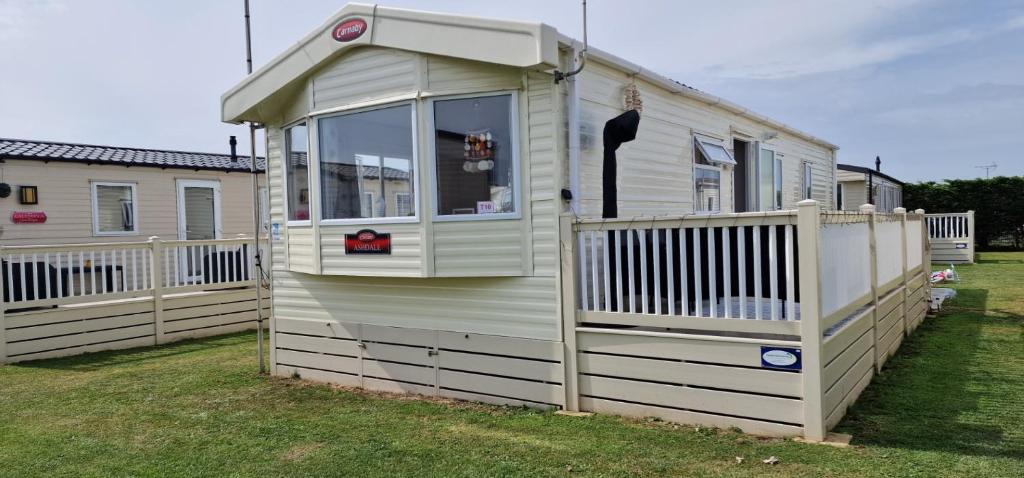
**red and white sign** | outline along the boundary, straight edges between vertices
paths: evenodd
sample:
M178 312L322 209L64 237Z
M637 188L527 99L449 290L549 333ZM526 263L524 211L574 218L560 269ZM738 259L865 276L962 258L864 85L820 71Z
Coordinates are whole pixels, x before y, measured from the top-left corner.
M46 213L41 211L16 211L12 213L12 222L18 224L34 224L45 223L47 219Z
M368 28L367 24L363 19L357 18L353 18L344 21L335 26L332 32L332 37L339 42L347 42L352 41L360 37Z
M345 252L347 255L358 254L378 254L391 255L391 240L390 233L379 233L370 229L364 229L352 234L345 234Z

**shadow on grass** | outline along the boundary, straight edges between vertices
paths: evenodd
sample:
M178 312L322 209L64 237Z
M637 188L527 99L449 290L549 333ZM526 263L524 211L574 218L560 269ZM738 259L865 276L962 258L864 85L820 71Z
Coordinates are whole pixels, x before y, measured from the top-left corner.
M980 264L1024 264L1024 260L1020 259L979 259L974 262Z
M255 342L255 331L248 331L218 336L185 340L161 345L128 349L96 352L74 356L21 362L7 365L11 367L65 370L79 372L90 372L106 367L156 360L224 347L232 346L248 341Z
M984 382L984 377L975 377L971 369L995 365L986 362L992 360L979 349L982 329L988 319L984 316L988 291L981 289L959 289L956 304L970 307L970 311L946 312L936 318L927 319L903 344L897 354L887 362L881 374L877 376L839 426L838 430L853 434L855 444L995 457L1024 458L1024 447L1005 436L1006 428L996 424L972 423L963 418L975 415L989 388Z

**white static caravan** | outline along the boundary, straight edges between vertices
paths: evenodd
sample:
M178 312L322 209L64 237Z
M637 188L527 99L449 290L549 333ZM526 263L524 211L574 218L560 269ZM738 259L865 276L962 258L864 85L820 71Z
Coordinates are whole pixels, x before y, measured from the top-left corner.
M806 230L818 233L818 204L832 205L836 146L590 47L582 73L565 79L582 45L544 24L502 21L351 4L221 97L225 122L259 122L267 128L272 231L272 364L274 373L369 388L514 404L660 416L679 421L738 427L756 433L821 437L825 421L839 418L870 376L859 357L877 358L862 340L824 378L818 363L812 384L834 383L827 398L819 388L810 400L792 361L801 346L794 287L797 202L807 199ZM743 276L744 297L765 297L731 310L758 320L712 320L719 309L698 303L722 299L711 285ZM873 310L868 287L828 310L833 325L854 311ZM730 242L760 259L752 268L718 260L712 244ZM777 368L762 370L762 346L783 355ZM706 257L712 271L696 262L689 272L682 254ZM845 222L867 235L867 222L844 217ZM621 233L594 236L606 226ZM799 269L808 284L818 275ZM642 318L641 312L675 315ZM609 255L618 269L609 274Z

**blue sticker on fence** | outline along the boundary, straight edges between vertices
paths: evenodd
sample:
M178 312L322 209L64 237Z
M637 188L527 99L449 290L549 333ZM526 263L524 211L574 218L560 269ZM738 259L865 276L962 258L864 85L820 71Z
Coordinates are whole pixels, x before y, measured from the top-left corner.
M966 249L968 248L968 244L966 243L956 243L955 246L956 249Z
M761 346L761 366L764 368L770 368L792 370L802 370L801 350L797 348L775 347Z

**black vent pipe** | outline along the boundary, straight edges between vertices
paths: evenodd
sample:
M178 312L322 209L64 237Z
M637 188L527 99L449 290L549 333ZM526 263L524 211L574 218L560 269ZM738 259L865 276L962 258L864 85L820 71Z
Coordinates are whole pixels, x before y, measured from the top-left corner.
M230 153L232 163L237 163L238 159L236 149L237 145L237 141L236 136L233 135L229 137Z
M640 117L639 111L630 110L606 122L603 132L603 205L602 218L617 218L617 204L616 173L617 167L616 152L621 144L636 139Z

